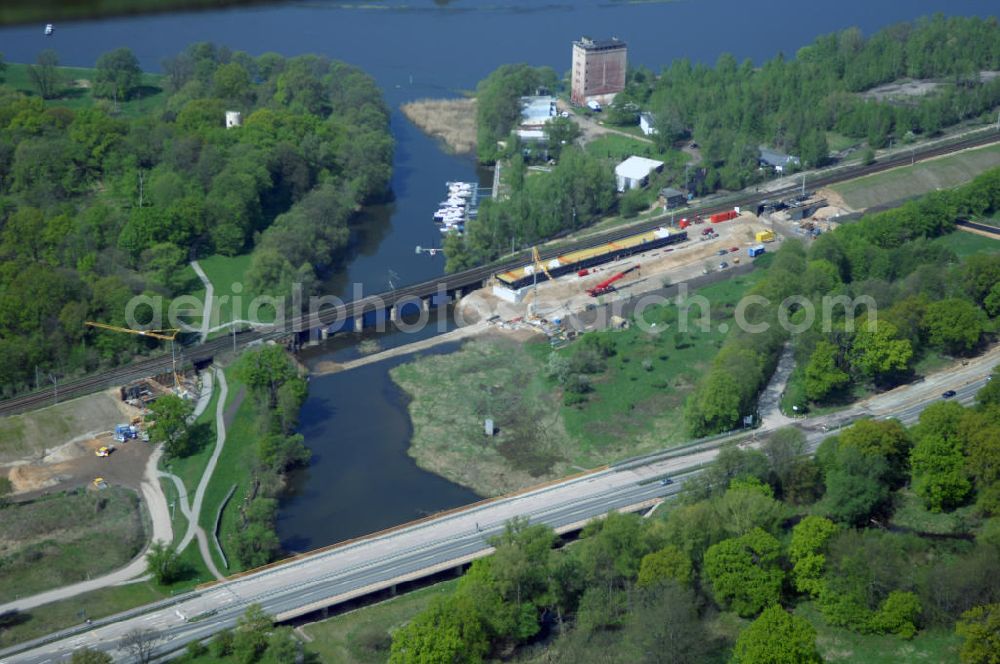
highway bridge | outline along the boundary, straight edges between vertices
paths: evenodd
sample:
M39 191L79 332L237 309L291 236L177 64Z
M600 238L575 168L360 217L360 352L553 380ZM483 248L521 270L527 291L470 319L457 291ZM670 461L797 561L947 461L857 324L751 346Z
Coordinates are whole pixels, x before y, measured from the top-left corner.
M480 287L493 275L531 262L530 251L522 251L496 263L446 275L440 278L345 302L342 306L328 308L317 315L295 317L280 329L243 332L236 337L237 345L241 347L251 343L292 337L297 344L355 326L371 324L381 317L391 318L401 306L443 306L465 293ZM65 382L51 388L0 401L0 415L14 414L51 404L58 398L67 399L124 384L135 379L170 373L172 359L167 355L143 359L122 367ZM1000 133L989 131L971 138L909 152L866 165L821 173L809 182L810 188L820 187L909 164L944 154L1000 141ZM641 223L617 228L551 246L540 252L543 261L569 251L586 248L659 227L667 219L665 215ZM736 207L753 208L765 198L774 199L793 194L799 190L793 186L776 191L747 194L727 199L725 203L691 209L688 213L706 215ZM233 339L222 337L198 346L184 348L185 361L191 363L208 362L217 354L232 348Z
M579 529L587 521L613 510L638 510L678 494L686 480L712 460L726 440L696 442L502 498L490 500L305 555L177 597L0 651L0 664L40 664L65 660L74 649L86 646L124 657L116 647L122 635L136 628L151 630L158 637L157 654L166 655L233 625L250 603L257 603L282 622L407 582L461 567L492 552L488 541L514 516L524 516L564 533ZM895 417L912 424L925 406L940 400L945 390L955 390L955 400L969 405L1000 358L1000 349L995 348L985 355L916 383L875 396L841 412L800 421L799 426L806 434L810 453L832 431L860 417ZM675 480L667 486L660 481L667 476Z

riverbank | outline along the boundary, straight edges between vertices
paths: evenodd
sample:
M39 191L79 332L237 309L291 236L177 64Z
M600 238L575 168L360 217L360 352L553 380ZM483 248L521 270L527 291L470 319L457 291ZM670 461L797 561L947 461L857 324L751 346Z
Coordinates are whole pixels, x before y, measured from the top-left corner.
M407 408L414 428L409 453L421 467L486 496L499 495L604 464L681 443L687 439L681 407L721 346L738 300L761 278L762 270L702 287L690 295L706 297L712 304L712 329L681 332L677 330L678 307L668 303L649 307L643 314L646 321L657 324L644 330L638 326L587 333L583 339L556 350L542 340L520 342L496 335L483 336L446 355L423 357L392 369L389 376L411 397ZM485 434L484 420L493 418L497 431L491 438Z
M469 98L460 99L422 99L402 104L399 110L421 130L431 136L441 140L450 151L459 154L470 154L475 152L477 139L476 108L476 100Z

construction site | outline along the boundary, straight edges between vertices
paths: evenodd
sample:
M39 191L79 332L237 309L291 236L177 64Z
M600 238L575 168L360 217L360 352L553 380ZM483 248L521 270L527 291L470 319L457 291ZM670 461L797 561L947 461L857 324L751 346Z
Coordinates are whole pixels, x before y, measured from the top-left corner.
M771 219L745 210L735 209L708 217L681 218L676 225L634 235L605 244L542 261L536 249L531 263L497 275L489 286L466 297L461 304L466 318L486 319L502 329L531 329L544 333L557 343L578 333L568 325L569 319L577 314L617 300L627 299L715 272L722 273L765 252L772 243L797 233L792 222Z
M7 477L11 484L11 493L16 500L27 500L44 493L84 487L97 491L113 485L138 490L152 449L148 443L152 404L164 395L175 394L185 399L195 399L200 389L198 375L175 370L164 374L137 380L122 386L65 402L58 402L58 393L54 392L52 406L0 420L0 477ZM124 333L164 340L173 345L179 330L135 330L88 322L87 326L105 329L113 333Z

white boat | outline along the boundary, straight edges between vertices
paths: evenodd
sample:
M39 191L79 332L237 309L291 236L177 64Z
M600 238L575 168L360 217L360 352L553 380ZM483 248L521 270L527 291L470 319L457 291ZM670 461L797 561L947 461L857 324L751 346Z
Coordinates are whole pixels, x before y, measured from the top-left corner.
M50 23L51 24L46 24L44 30L44 34L47 36L51 36L54 32L54 25Z

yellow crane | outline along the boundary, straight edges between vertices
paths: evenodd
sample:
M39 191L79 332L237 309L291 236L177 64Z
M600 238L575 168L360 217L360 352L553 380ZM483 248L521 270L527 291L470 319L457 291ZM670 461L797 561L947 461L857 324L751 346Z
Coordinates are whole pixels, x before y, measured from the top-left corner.
M541 259L538 251L537 246L532 248L532 254L536 267L540 267L546 275L549 281L554 281L554 279Z
M175 387L180 387L180 380L176 370L176 362L174 341L181 330L178 328L171 328L155 330L139 330L90 321L85 321L85 326L141 336L163 340L171 342L171 348L172 370L175 381Z

